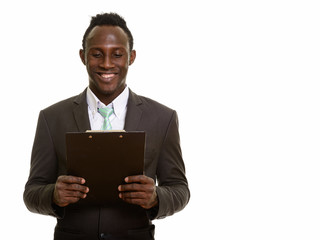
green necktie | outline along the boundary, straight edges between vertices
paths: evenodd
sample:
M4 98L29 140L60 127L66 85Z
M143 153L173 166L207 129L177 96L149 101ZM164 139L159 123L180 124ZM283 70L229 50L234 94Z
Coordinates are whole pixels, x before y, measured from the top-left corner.
M99 113L104 117L104 120L103 125L101 129L102 130L111 130L112 128L111 123L109 119L109 118L112 114L113 112L113 108L103 107L105 108L98 108Z

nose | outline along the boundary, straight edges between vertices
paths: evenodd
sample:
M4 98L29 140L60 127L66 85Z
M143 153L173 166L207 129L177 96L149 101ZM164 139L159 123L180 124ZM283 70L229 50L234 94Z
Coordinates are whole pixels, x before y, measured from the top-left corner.
M100 63L100 67L107 69L112 68L115 66L112 59L112 56L108 55L105 55L105 56Z

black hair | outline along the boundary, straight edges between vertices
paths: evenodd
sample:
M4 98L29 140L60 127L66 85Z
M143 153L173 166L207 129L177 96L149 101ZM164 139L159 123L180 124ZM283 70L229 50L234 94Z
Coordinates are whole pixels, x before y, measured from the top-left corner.
M133 37L131 33L126 24L126 22L121 16L116 13L102 13L92 17L91 20L90 24L86 30L86 31L83 37L82 43L82 47L85 52L87 37L93 28L97 26L101 26L105 25L110 26L117 26L121 28L127 35L129 43L129 48L130 52L132 51L133 47Z

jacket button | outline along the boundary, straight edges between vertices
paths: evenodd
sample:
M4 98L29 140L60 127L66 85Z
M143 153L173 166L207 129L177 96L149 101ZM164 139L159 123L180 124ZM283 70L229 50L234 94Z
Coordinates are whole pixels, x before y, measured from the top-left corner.
M107 233L101 233L100 236L101 239L109 239L109 238L111 235Z

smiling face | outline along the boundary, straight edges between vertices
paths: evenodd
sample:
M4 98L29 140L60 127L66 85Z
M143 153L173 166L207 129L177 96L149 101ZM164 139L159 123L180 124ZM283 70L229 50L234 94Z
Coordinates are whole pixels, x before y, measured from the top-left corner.
M134 50L130 52L129 47L128 38L125 32L120 27L114 26L95 26L87 37L85 50L80 50L80 56L82 61L86 66L89 78L89 87L93 92L103 103L108 104L114 100L124 89L126 85L126 78L129 66L134 62L136 54Z

